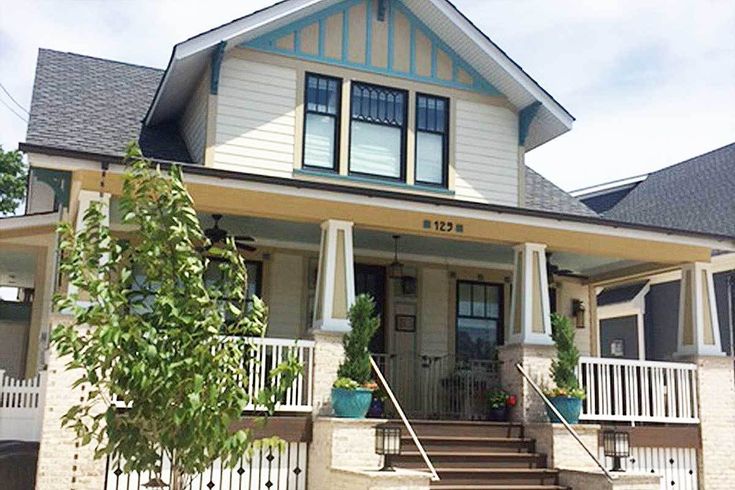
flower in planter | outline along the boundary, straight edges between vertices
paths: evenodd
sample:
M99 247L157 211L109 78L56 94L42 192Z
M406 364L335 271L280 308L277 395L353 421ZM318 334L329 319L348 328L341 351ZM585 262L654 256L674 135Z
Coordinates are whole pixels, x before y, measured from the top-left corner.
M507 404L508 407L515 407L517 404L517 396L515 395L508 395L506 404Z

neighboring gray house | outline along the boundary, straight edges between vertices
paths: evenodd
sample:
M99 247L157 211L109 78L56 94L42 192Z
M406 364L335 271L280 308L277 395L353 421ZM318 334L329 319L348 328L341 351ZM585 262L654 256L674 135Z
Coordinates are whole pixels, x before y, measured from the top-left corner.
M647 175L634 177L573 192L575 196L603 217L614 220L731 236L735 236L735 142L725 146ZM615 305L630 305L629 311L621 317L613 316L601 320L601 342L615 338L635 339L635 319L627 313L639 307L631 305L642 292L640 305L646 337L657 338L656 344L647 344L643 353L647 359L668 360L676 350L676 340L656 330L678 323L680 282L676 274L660 274L632 284L603 291L598 297L598 306L602 309ZM733 285L735 281L735 255L723 254L712 259L716 267L714 277L722 347L727 353L733 353ZM602 355L610 355L610 346L601 345ZM623 357L637 357L637 352L622 352ZM637 351L637 343L625 342L626 345L635 345Z

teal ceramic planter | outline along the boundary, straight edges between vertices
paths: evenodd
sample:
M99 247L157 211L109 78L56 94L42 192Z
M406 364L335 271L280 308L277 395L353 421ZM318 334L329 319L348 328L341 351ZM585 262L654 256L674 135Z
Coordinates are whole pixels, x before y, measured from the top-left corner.
M337 417L344 418L349 418L356 419L365 418L372 402L372 390L364 388L360 388L353 390L348 390L340 388L332 388L331 396L332 406Z
M550 399L552 404L566 420L569 424L578 424L582 406L582 400L574 397L555 397ZM549 407L546 407L547 415L551 423L561 423L561 421L553 412Z

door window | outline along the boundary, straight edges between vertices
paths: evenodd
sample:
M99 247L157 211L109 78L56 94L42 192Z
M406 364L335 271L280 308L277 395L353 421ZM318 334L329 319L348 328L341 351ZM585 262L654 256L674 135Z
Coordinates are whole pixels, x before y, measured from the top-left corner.
M467 281L457 281L457 315L456 338L456 352L458 359L489 360L493 359L496 347L502 342L502 285Z

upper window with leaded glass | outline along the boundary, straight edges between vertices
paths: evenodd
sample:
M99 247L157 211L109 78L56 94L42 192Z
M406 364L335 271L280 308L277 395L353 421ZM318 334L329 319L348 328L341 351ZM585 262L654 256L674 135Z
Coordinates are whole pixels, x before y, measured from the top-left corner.
M336 171L338 167L338 148L340 111L341 83L340 79L319 75L307 74L305 92L305 110L303 163L305 167Z

